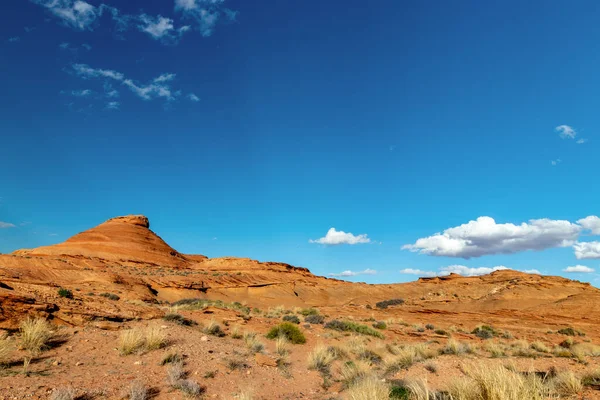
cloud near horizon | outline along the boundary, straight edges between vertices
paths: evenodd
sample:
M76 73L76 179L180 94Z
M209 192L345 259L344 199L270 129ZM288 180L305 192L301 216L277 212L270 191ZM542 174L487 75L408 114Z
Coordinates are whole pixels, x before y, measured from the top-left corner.
M336 245L345 244L352 245L359 244L370 243L371 241L367 234L354 235L351 233L347 233L342 231L338 231L333 227L328 230L328 231L324 237L315 240L311 239L308 241L311 243L315 243L327 245Z
M15 227L15 225L11 223L0 221L0 229L13 228Z
M363 275L373 275L377 274L377 271L372 269L366 269L362 271L356 272L349 270L344 271L340 273L329 273L328 276L335 277L349 277Z
M563 268L563 272L572 273L593 273L595 270L589 267L581 265L577 265L573 266L570 266L564 269Z
M400 273L405 274L417 275L423 277L427 277L446 276L452 273L458 274L464 276L479 276L489 274L495 271L510 269L502 265L491 267L480 267L474 268L461 265L449 265L451 266L441 267L438 272L409 268L400 270ZM532 274L541 274L540 270L534 269L519 271Z

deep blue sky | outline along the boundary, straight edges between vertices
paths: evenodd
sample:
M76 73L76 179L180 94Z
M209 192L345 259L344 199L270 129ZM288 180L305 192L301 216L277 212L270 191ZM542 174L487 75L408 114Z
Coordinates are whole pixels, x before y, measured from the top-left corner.
M562 269L579 264L598 270L598 258L576 259L573 248L537 245L545 239L527 238L544 251L520 251L469 258L429 255L403 250L402 246L486 215L500 224L521 224L533 219L576 220L599 213L598 152L600 73L600 5L593 1L418 2L378 1L263 1L184 1L188 8L176 8L174 0L113 2L58 0L11 1L0 25L0 148L0 222L0 252L55 243L114 216L133 213L148 215L154 230L179 251L217 256L243 256L304 266L319 274L374 270L378 272L348 278L370 282L397 282L416 278L398 271L408 268L431 272L455 264L473 268L497 266L559 274L598 284L598 274L565 274ZM323 237L330 228L370 237L371 243L331 246L308 242ZM144 33L144 16L158 22L157 16L172 19L174 29ZM554 129L562 124L573 128L577 136L564 138ZM106 77L106 70L123 75L118 79ZM155 77L177 74L153 85ZM201 19L202 8L216 19ZM577 240L594 241L587 231ZM171 95L157 94L166 87Z

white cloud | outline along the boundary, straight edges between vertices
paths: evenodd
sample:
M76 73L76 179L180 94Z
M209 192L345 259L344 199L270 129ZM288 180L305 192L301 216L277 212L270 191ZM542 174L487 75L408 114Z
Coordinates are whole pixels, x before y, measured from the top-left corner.
M186 17L194 19L197 24L197 28L204 37L210 36L213 32L216 25L222 13L224 13L230 20L234 20L237 14L236 12L222 8L223 0L175 0L175 10L181 12Z
M427 277L433 277L437 276L437 273L433 271L428 271L417 269L408 268L400 270L400 273L405 274L409 274L422 276Z
M578 259L600 259L600 242L596 241L590 242L578 242L573 246L574 248L575 257Z
M576 144L583 144L589 141L587 140L589 139L582 138L580 140L579 138L576 142Z
M81 46L88 51L90 51L92 48L93 47L86 43L82 44Z
M15 225L11 223L5 222L0 221L0 229L9 228L14 228L15 226Z
M112 98L113 99L119 97L119 92L115 89L113 87L109 82L105 82L103 87L104 87L105 96L110 99Z
M72 95L76 97L85 97L89 96L92 92L92 91L88 89L83 89L85 90L75 90L71 92Z
M555 160L551 160L551 165L554 166L555 166L562 162L562 160L561 159L557 159Z
M106 109L111 110L118 110L120 106L120 103L116 101L111 101L106 104Z
M402 249L434 256L440 256L469 258L492 254L508 254L528 250L540 250L557 247L567 247L574 244L581 230L580 226L571 222L562 220L538 219L517 225L511 223L497 224L492 217L483 216L460 226L447 229L441 233L437 233L431 236L419 239L413 244L404 245Z
M166 43L174 43L178 42L182 35L190 30L190 26L185 26L175 29L173 20L159 15L154 17L143 14L138 17L141 24L137 26L140 31L145 32L155 39L160 40Z
M539 270L535 269L530 269L526 270L521 271L527 273L532 274L536 274L541 275L541 272Z
M555 128L555 131L559 132L559 136L562 138L567 138L574 139L576 135L577 134L575 129L568 125L560 125Z
M584 228L584 229L588 230L594 235L600 235L600 218L597 216L589 216L587 217L579 220L576 222Z
M594 269L591 268L586 266L580 265L576 265L574 266L568 266L567 268L563 269L563 272L572 273L593 273Z
M361 234L356 236L351 233L347 233L342 231L336 231L336 229L332 227L328 231L325 237L315 240L309 240L310 243L316 243L328 245L334 245L347 244L352 245L364 243L370 243L371 240L368 238L367 234Z
M15 43L20 41L20 38L15 36L16 37L10 37L7 41L10 43Z
M103 78L113 80L120 82L131 90L136 95L145 100L151 100L157 98L163 98L169 101L173 100L181 95L181 91L171 91L170 82L175 76L175 74L163 74L156 78L150 83L145 85L136 83L131 79L126 79L124 74L113 70L96 69L84 64L74 64L73 68L76 74L85 79L92 78ZM105 83L105 91L108 97L115 97L119 94L114 92L111 85Z
M194 102L199 102L200 100L200 98L196 95L193 93L191 93L187 95L188 99Z
M374 275L378 272L377 271L372 269L365 269L365 270L357 272L356 272L349 270L344 271L340 273L330 273L327 275L334 277L348 277L362 275Z
M31 0L31 1L44 7L57 17L61 19L64 24L78 30L83 30L88 29L92 31L94 22L103 14L104 6L96 7L82 0Z

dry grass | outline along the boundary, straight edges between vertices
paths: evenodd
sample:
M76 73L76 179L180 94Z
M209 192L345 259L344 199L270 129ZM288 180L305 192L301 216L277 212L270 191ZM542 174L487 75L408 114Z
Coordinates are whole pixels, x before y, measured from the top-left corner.
M583 388L583 386L580 378L579 378L571 371L565 371L559 373L553 380L554 387L559 394L565 396L572 396L578 394Z
M341 366L340 373L341 379L345 387L349 387L356 384L359 380L363 379L368 376L371 370L370 364L360 361L352 362L354 361L348 361Z
M441 354L449 354L458 355L466 353L473 353L472 347L467 343L462 343L454 339L449 339L446 344L441 350Z
M133 329L129 329L122 332L119 338L118 348L120 355L129 355L139 351L144 347L145 343L145 335L143 331L139 329L135 328Z
M234 339L239 339L243 338L243 334L241 332L241 327L238 325L236 325L232 327L231 333L231 337Z
M313 350L308 356L308 368L314 370L323 372L328 371L331 364L335 359L335 357L329 350L327 346L321 345L317 345Z
M72 387L68 387L66 388L59 388L53 391L50 397L50 400L74 400L76 392L75 391Z
M146 328L145 332L145 348L148 350L154 350L159 349L165 346L167 341L166 340L166 334L162 331L160 327L156 326Z
M6 335L3 335L0 339L0 366L5 364L9 362L10 360L11 355L14 349L13 343L8 339Z
M253 400L254 396L253 397L253 392L249 390L246 390L241 392L235 396L235 399L240 400Z
M253 353L258 353L263 351L264 349L264 343L261 342L257 337L255 333L251 332L245 332L243 338L246 345L249 350Z
M533 350L544 353L548 353L550 352L550 348L540 341L536 341L532 343L531 344L530 346Z
M185 377L185 373L183 367L183 362L177 362L171 364L167 369L167 383L172 387L177 387L178 383Z
M484 350L488 351L489 352L491 357L494 358L504 357L505 355L505 350L503 346L497 342L493 341L488 341L483 345Z
M375 376L371 376L357 382L357 383L349 388L347 393L349 400L389 400L390 387L386 384Z
M409 398L412 400L429 400L435 395L429 389L426 381L422 379L410 379L405 382L405 386L409 393Z
M290 343L288 339L284 336L278 336L275 342L276 350L276 351L279 356L286 356L289 352L290 347Z
M41 318L28 318L22 322L20 326L21 342L21 347L29 351L33 354L37 354L46 349L53 336L51 325L45 320Z
M127 391L127 399L132 400L147 400L149 395L148 390L144 384L140 381L135 380L131 383Z

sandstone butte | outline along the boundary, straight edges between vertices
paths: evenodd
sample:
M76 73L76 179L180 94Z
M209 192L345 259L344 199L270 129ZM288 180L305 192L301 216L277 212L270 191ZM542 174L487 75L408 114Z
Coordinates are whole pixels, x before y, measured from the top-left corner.
M592 336L598 336L600 313L600 291L589 284L554 276L544 276L508 270L497 271L485 276L465 277L454 274L445 277L421 278L414 282L395 284L376 284L354 283L313 275L308 269L277 262L261 262L245 258L210 258L200 255L180 254L152 231L147 216L130 215L110 219L59 244L31 249L24 249L0 256L0 328L14 329L25 314L47 317L55 323L70 326L92 325L109 328L128 321L160 318L165 312L155 305L190 298L243 302L252 307L266 307L282 305L289 307L316 307L340 315L369 315L378 301L396 298L405 299L403 307L389 311L395 316L410 316L411 320L435 321L455 324L488 323L497 325L543 327L577 326ZM72 290L74 299L59 298L56 291L61 287ZM117 302L89 293L115 293L123 300Z

